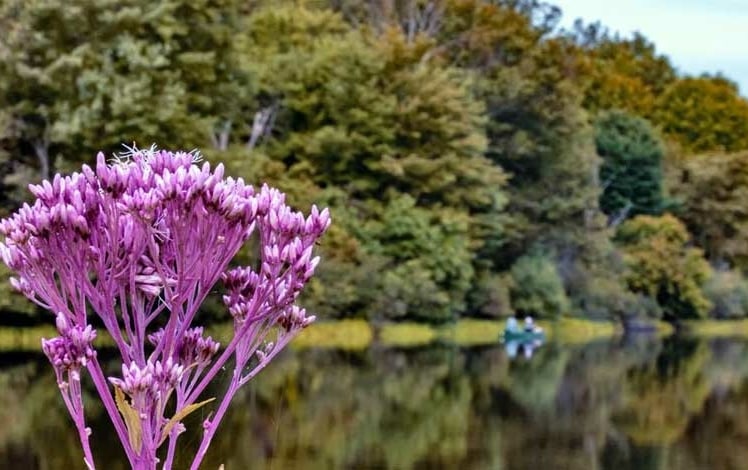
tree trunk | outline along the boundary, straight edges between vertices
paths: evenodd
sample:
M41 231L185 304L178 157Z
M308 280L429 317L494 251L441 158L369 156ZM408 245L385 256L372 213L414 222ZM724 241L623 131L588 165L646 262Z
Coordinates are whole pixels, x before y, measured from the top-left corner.
M40 173L42 179L49 179L50 175L49 143L47 139L36 139L33 143L34 150L37 157L39 163Z
M232 124L232 122L227 120L223 124L220 130L211 134L212 141L214 148L221 151L225 151L228 147L230 135Z
M262 109L255 114L250 136L247 142L247 148L251 150L255 148L261 138L268 134L272 127L276 111L277 105L275 104Z

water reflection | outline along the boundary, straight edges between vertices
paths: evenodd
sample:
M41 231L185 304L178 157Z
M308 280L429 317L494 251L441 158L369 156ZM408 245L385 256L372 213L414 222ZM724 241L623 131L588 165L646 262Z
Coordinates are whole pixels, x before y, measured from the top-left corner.
M686 340L629 339L612 344L595 344L582 347L563 347L549 343L534 351L531 360L512 360L503 345L467 350L444 346L413 350L372 349L358 354L324 350L289 351L259 377L253 386L240 395L224 423L204 468L215 469L223 462L227 469L503 469L549 468L558 469L743 469L748 453L744 444L748 435L748 343L729 341L701 342ZM80 468L81 454L48 366L39 357L7 357L0 373L0 421L0 468L49 469ZM127 468L101 409L91 408L98 461L108 469ZM197 446L197 435L186 435L185 446ZM201 416L194 416L187 428L198 429ZM176 468L187 466L183 459Z
M520 353L525 359L531 359L534 351L543 345L543 341L539 339L538 340L528 341L524 341L510 340L505 342L504 347L507 356L511 359L517 358Z

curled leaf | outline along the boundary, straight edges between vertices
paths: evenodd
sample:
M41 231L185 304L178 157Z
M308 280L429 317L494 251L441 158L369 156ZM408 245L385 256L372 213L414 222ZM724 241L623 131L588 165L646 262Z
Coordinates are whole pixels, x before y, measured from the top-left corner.
M210 399L197 403L185 406L180 410L169 420L164 428L159 445L161 445L166 439L174 426L190 414L201 407L208 403L212 402L216 398L210 398Z
M117 407L122 415L126 425L131 446L139 454L142 447L142 432L141 421L138 413L128 402L123 391L119 387L115 386L115 400Z

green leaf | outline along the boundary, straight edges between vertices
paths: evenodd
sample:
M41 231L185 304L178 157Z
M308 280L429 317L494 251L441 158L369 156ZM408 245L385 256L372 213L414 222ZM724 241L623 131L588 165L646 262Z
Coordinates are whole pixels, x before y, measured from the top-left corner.
M175 425L186 417L193 412L206 404L211 402L215 400L215 398L210 398L210 399L197 403L189 405L184 407L176 413L169 421L164 428L159 445L160 445L165 441L169 434L171 430Z
M115 400L118 408L123 417L128 430L129 439L132 447L137 453L140 453L142 446L142 430L140 418L138 413L128 402L125 397L124 393L120 388L115 386Z

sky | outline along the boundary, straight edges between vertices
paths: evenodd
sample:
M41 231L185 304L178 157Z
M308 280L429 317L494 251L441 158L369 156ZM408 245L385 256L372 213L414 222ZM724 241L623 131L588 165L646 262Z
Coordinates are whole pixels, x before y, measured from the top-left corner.
M670 57L672 63L680 72L692 75L699 75L704 72L715 73L720 72L739 84L741 94L748 97L748 0L551 0L550 3L559 6L563 12L562 26L570 28L576 18L581 18L587 23L599 21L613 31L617 31L626 36L635 31L639 31L657 46L657 51Z

